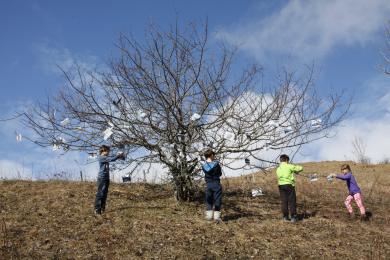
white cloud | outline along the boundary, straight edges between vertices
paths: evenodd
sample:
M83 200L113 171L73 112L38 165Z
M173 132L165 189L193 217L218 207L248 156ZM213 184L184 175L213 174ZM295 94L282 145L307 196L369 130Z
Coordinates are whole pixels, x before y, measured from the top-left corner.
M66 48L56 48L51 46L47 43L41 43L35 47L38 56L39 64L43 70L47 72L47 73L62 74L60 68L67 72L75 69L76 64L82 68L91 71L95 69L100 66L99 60L96 56L90 55L84 55L76 54L68 49Z
M331 0L306 1L301 0L288 1L283 8L267 17L263 18L255 18L250 21L231 28L226 28L221 30L217 37L223 39L244 49L259 58L263 58L268 54L275 54L290 55L305 60L310 60L320 58L331 51L331 49L337 46L344 46L356 44L364 45L371 40L378 31L382 30L390 14L390 2L387 0L345 0L341 1Z
M353 152L353 147L352 143L355 138L360 138L364 141L366 148L366 155L375 163L379 162L386 158L390 158L390 140L389 136L390 130L390 87L390 78L377 77L365 83L367 92L364 96L364 99L358 102L353 105L353 116L345 121L335 129L335 134L332 138L324 139L308 145L302 151L298 159L304 161L333 160L357 160Z

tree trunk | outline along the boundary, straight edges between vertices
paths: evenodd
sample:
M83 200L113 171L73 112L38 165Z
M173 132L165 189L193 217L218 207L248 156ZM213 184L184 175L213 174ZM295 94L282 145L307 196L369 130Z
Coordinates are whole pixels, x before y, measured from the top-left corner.
M176 172L180 174L173 174L174 178L174 191L175 189L174 195L176 200L180 202L188 201L192 201L194 200L194 196L196 192L196 186L194 185L194 181L192 177L191 178L191 173L185 170L181 171Z

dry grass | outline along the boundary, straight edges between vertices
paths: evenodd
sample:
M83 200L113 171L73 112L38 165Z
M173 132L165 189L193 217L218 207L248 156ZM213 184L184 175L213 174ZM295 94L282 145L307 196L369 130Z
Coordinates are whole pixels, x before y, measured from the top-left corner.
M365 258L384 259L390 255L390 219L389 215L390 197L390 165L352 165L354 172L363 191L366 207L374 214L370 222L351 221L346 218L343 203L347 191L344 182L327 183L325 178L311 184L306 178L298 177L297 189L299 208L299 212L306 213L307 218L295 224L282 222L280 218L278 193L274 174L255 174L254 183L252 177L233 178L224 183L224 222L220 224L210 223L203 220L204 205L201 201L179 205L172 199L170 187L165 186L132 184L128 185L114 184L110 187L107 211L103 217L94 217L92 209L96 187L94 183L5 181L0 181L0 259L129 259L140 258L155 259L159 258L198 259L305 259L309 258L342 259L361 259ZM338 170L339 162L307 163L305 167L307 173L317 172L321 177ZM250 188L262 187L266 194L262 197L250 198Z

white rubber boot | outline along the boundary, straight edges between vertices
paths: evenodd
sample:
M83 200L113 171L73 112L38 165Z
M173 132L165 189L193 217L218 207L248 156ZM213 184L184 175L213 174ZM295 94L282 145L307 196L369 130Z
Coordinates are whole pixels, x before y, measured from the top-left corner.
M219 222L221 222L222 221L221 216L221 212L219 211L215 211L214 214L214 221Z
M206 215L205 213L206 217L206 220L211 221L213 218L213 211L211 210L206 211Z

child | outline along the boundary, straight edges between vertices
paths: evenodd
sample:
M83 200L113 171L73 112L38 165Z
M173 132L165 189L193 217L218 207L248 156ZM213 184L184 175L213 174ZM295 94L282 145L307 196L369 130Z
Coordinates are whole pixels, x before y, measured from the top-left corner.
M304 167L297 165L289 164L289 157L284 154L280 156L280 164L276 172L278 180L278 185L280 194L281 202L281 207L283 215L283 220L286 221L297 222L296 203L295 180L294 174L302 171ZM289 217L289 208L290 212L291 220Z
M109 163L120 159L124 160L126 156L122 153L115 156L109 156L110 146L102 145L99 150L99 155L98 159L99 163L99 172L97 180L97 187L98 187L96 195L95 204L95 214L101 215L105 210L105 208L110 180L109 177Z
M215 160L215 153L209 148L204 154L206 159L206 163L202 167L205 174L206 188L206 207L207 205L206 218L208 220L213 220L213 216L216 222L221 222L221 213L220 211L221 207L222 191L222 187L220 183L220 177L222 174L221 167L218 161ZM212 211L214 206L214 212Z
M354 214L353 213L353 209L351 205L352 200L355 200L356 203L359 208L361 216L361 220L365 221L366 220L367 220L365 208L363 204L363 200L362 198L361 191L357 183L355 178L352 173L351 170L350 166L347 164L343 164L341 167L342 174L337 175L333 174L333 176L341 180L347 181L346 182L349 191L349 195L347 197L345 201L345 205L348 211L350 218L353 218Z

